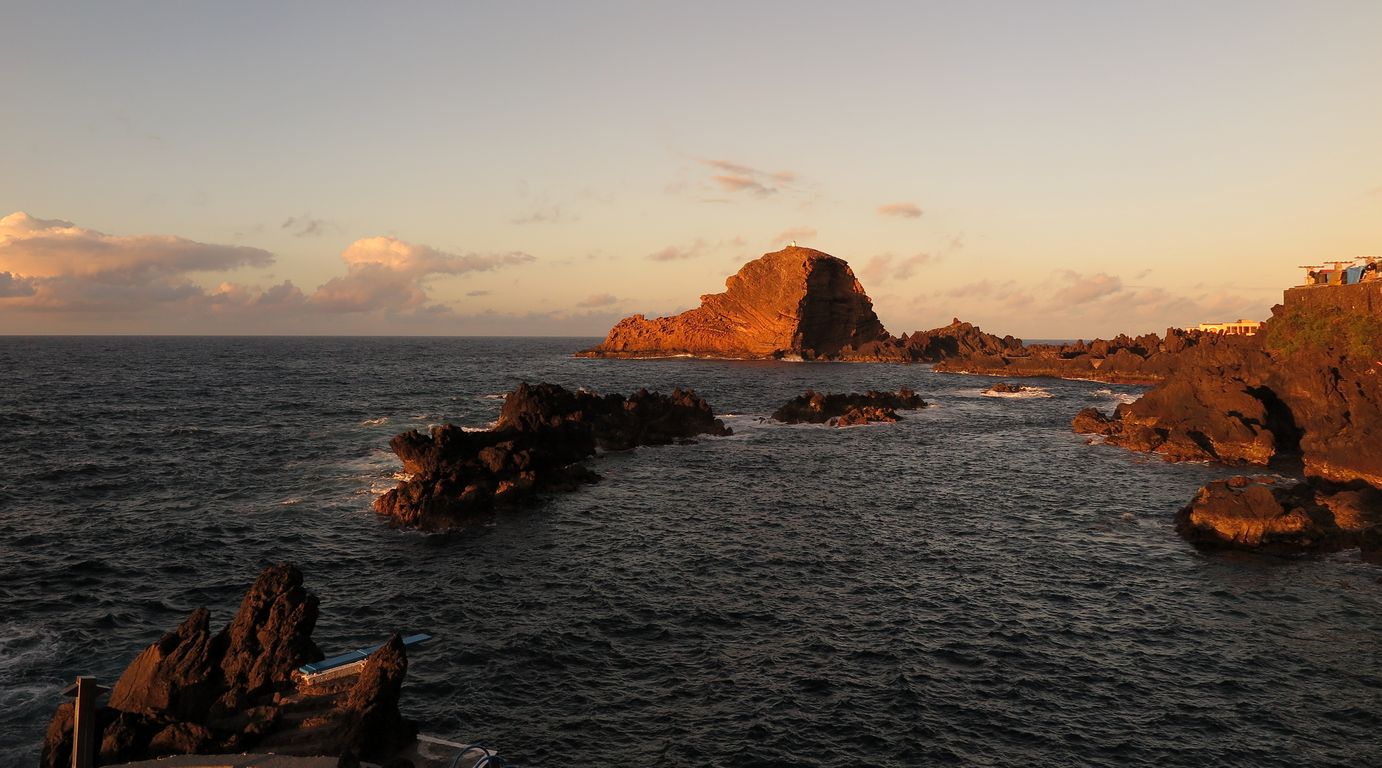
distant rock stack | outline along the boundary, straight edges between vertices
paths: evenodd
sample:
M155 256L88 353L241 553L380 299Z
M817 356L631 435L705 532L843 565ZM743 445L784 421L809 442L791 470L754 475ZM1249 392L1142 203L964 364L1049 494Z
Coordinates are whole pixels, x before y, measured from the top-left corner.
M792 246L751 261L726 280L726 292L701 297L701 307L670 317L650 319L638 314L616 323L602 344L579 354L584 356L633 358L678 355L730 358L877 359L906 359L875 314L872 303L846 261L814 249Z

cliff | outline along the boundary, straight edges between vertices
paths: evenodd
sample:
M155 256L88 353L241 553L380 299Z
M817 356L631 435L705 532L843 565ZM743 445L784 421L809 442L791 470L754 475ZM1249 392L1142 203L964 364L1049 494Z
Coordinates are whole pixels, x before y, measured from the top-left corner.
M751 261L726 280L726 292L701 296L701 306L675 316L650 319L638 314L617 322L601 345L578 354L593 357L653 357L675 355L734 358L779 358L796 355L804 359L905 359L876 316L870 299L846 262L817 250L793 246Z

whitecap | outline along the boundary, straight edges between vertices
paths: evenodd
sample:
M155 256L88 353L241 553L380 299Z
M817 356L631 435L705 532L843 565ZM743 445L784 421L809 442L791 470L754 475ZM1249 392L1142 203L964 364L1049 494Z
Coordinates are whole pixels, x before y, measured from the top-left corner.
M389 422L389 417L384 416L372 419L367 419L361 422L361 425L368 426L376 426L386 424Z
M988 397L995 397L1013 399L1021 399L1050 398L1054 396L1047 389L1040 387L1024 386L1022 390L1017 392L1001 392L985 390L982 395Z

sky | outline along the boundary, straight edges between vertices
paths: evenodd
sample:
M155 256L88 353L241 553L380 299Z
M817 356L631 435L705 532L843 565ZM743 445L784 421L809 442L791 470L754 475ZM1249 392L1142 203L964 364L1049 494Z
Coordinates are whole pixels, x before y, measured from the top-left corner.
M626 314L667 315L693 307L747 261L794 241L848 260L892 333L929 329L959 317L993 332L1031 338L1087 338L1267 315L1306 265L1382 252L1382 2L1278 1L1161 2L486 2L402 3L5 2L4 103L0 117L0 334L96 333L529 335L601 336Z

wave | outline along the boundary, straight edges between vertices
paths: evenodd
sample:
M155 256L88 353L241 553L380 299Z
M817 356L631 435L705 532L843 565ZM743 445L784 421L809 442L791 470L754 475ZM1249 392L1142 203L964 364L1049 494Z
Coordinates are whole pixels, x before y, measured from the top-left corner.
M994 397L1012 399L1030 399L1051 398L1055 396L1044 387L1024 386L1019 392L1002 392L986 390L981 393L986 397Z
M1105 388L1093 391L1090 396L1109 398L1125 404L1129 404L1136 401L1139 397L1139 395L1127 393L1115 392L1110 389Z

